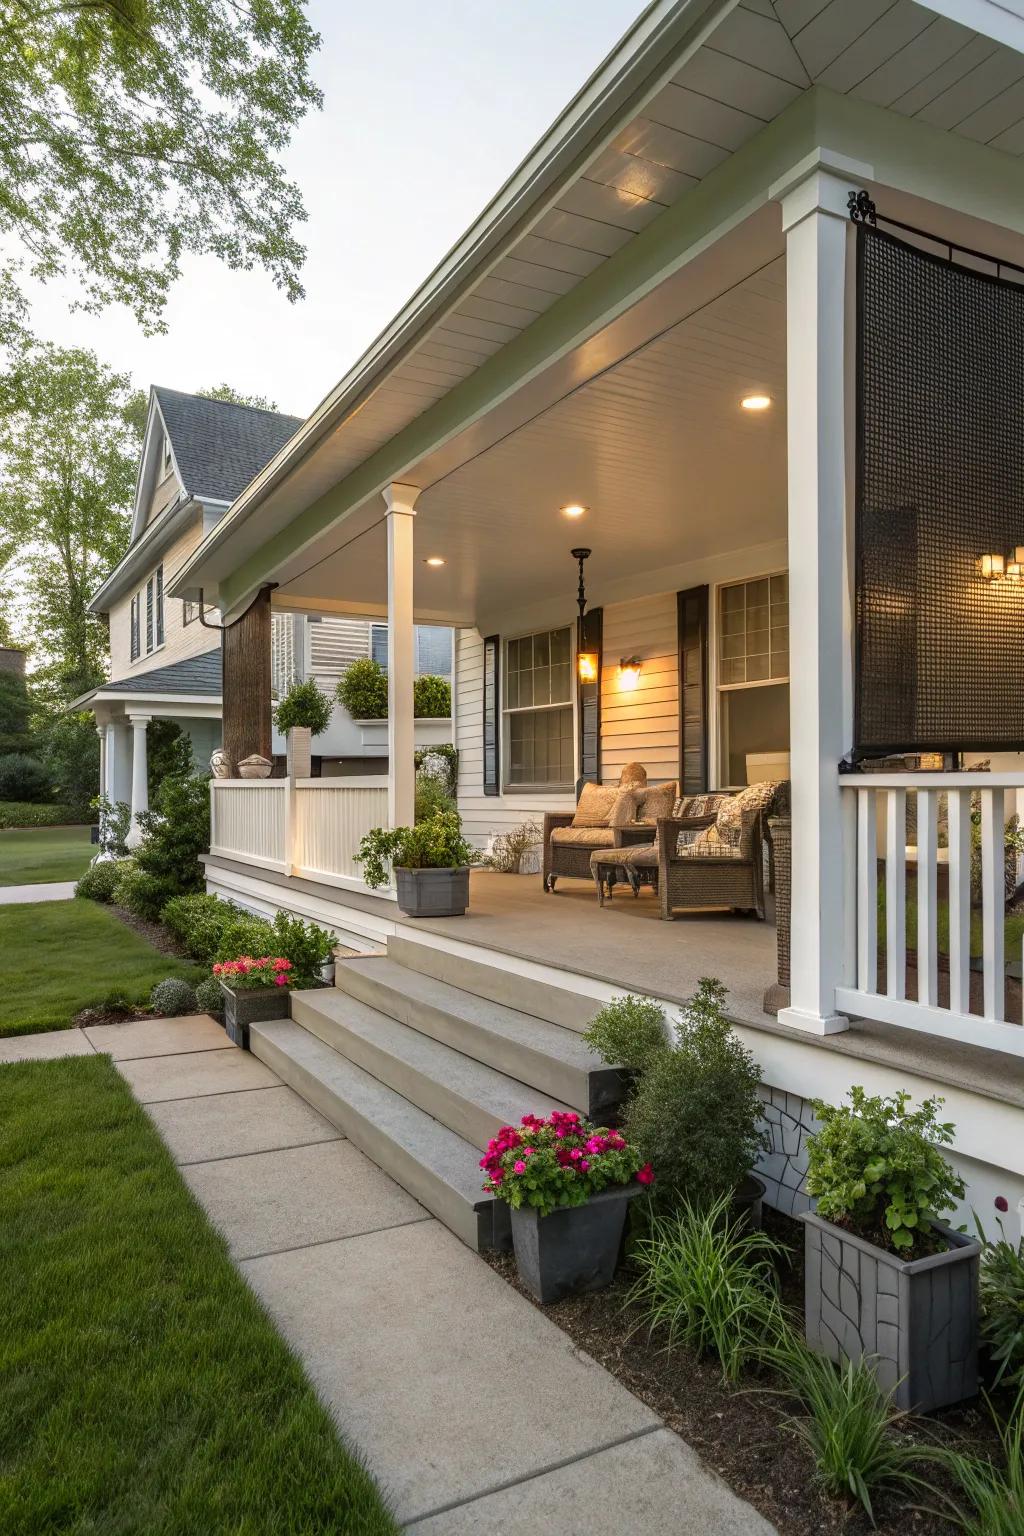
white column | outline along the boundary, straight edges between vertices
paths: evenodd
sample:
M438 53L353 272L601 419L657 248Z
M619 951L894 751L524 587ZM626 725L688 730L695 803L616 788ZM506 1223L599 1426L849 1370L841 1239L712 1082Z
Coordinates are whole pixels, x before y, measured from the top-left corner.
M99 740L100 751L99 766L99 798L107 797L107 726L96 724L96 730Z
M792 909L791 1006L779 1013L780 1022L821 1035L843 1030L849 1022L835 1011L835 986L852 982L848 919L855 826L852 795L847 816L838 784L838 764L852 747L852 602L847 522L848 454L847 254L850 226L847 202L849 191L872 177L871 168L818 149L771 189L771 197L781 202L787 264L788 536L790 605L790 752L792 791Z
M131 714L129 717L133 733L132 752L131 825L126 841L129 847L137 847L143 837L136 818L139 814L148 810L148 787L147 732L150 716Z
M414 533L415 501L419 494L418 487L394 483L383 493L387 508L388 638L388 742L389 764L389 822L390 826L411 825L414 819L415 793L413 684L415 663L414 646Z
M119 721L110 720L106 727L106 791L108 799L113 803L127 799L130 757L127 739L127 729L123 719Z

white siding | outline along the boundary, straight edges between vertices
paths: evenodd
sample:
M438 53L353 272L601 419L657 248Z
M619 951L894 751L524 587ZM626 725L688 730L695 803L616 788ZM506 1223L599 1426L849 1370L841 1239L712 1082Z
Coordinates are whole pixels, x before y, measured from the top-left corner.
M633 760L643 763L651 782L676 779L679 772L679 725L677 595L673 592L603 608L602 718L602 780L615 784L624 765ZM638 689L624 692L619 685L619 658L639 656L643 663Z
M219 647L220 641L218 633L203 626L196 617L188 626L183 624L183 606L180 600L164 596L164 644L147 655L145 651L145 620L144 595L146 579L163 559L165 593L174 575L202 540L202 513L197 510L189 526L141 578L138 585L143 592L142 653L133 664L130 655L130 610L131 594L127 594L113 605L110 611L111 678L119 679L175 663Z
M370 624L368 620L325 617L318 622L309 622L310 670L321 685L332 692L343 674L353 661L366 658L370 653Z
M486 847L493 835L531 819L541 822L545 810L571 810L575 802L573 794L537 795L514 793L488 797L483 794L482 710L483 660L483 638L477 630L456 631L456 683L457 745L459 753L459 783L458 802L466 837L478 847Z

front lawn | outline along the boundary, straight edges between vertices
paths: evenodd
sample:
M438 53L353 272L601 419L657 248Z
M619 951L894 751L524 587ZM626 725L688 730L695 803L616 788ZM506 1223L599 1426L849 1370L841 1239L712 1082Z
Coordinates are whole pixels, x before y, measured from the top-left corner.
M76 880L88 865L94 851L90 841L90 828L86 826L49 827L0 830L0 886Z
M153 984L167 976L179 976L195 982L207 973L187 962L163 955L106 909L92 901L74 900L0 906L0 950L5 962L4 986L0 991L0 1037L69 1027L80 1010L113 1002L147 1004Z
M6 1536L37 1536L43 1532L181 1535L221 1532L242 1536L397 1536L397 1529L366 1472L341 1443L298 1363L232 1265L224 1245L184 1186L160 1138L106 1056L0 1066L0 1396L0 1468Z

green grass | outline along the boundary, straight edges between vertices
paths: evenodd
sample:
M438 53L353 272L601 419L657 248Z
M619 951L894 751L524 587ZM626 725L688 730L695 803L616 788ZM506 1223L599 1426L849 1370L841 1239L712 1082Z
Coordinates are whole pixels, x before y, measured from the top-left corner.
M185 1188L163 1144L107 1057L0 1066L0 1481L4 1536L206 1536L328 1536L397 1536L397 1529L366 1472L340 1441L301 1369L228 1259L227 1250Z
M1004 922L1004 941L1006 961L1018 961L1021 957L1024 934L1024 913L1006 914ZM906 913L906 942L909 949L917 949L917 910L916 887L909 883L907 892ZM939 953L949 955L949 907L947 898L939 898L937 916ZM975 907L971 912L971 957L980 957L982 953L982 913ZM878 890L878 928L881 949L884 953L886 942L886 895L884 886L880 884Z
M49 827L30 829L0 830L0 886L76 880L86 868L93 853L88 826L72 827Z
M207 973L186 962L161 954L101 905L83 900L0 905L0 950L5 962L4 986L0 990L0 1037L67 1027L82 1008L102 1005L113 998L137 1004L147 1004L153 984L167 976L178 976L196 982Z

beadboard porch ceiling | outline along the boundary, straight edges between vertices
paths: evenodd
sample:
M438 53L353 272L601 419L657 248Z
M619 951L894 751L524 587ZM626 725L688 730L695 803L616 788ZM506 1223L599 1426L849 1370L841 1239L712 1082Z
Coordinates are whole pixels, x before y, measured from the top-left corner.
M526 424L427 486L416 506L416 601L419 617L473 623L499 612L562 595L574 585L568 552L576 544L593 548L586 576L592 601L600 602L615 583L650 571L654 583L665 568L784 538L786 505L785 402L785 260L770 254L763 264L721 294L535 416ZM380 506L368 510L365 531L325 557L311 551L293 580L283 571L276 604L384 611L386 603L385 536ZM769 410L743 410L741 400L754 393L771 397ZM575 521L559 511L568 503L582 503L588 511ZM441 568L422 563L432 555L446 560Z

